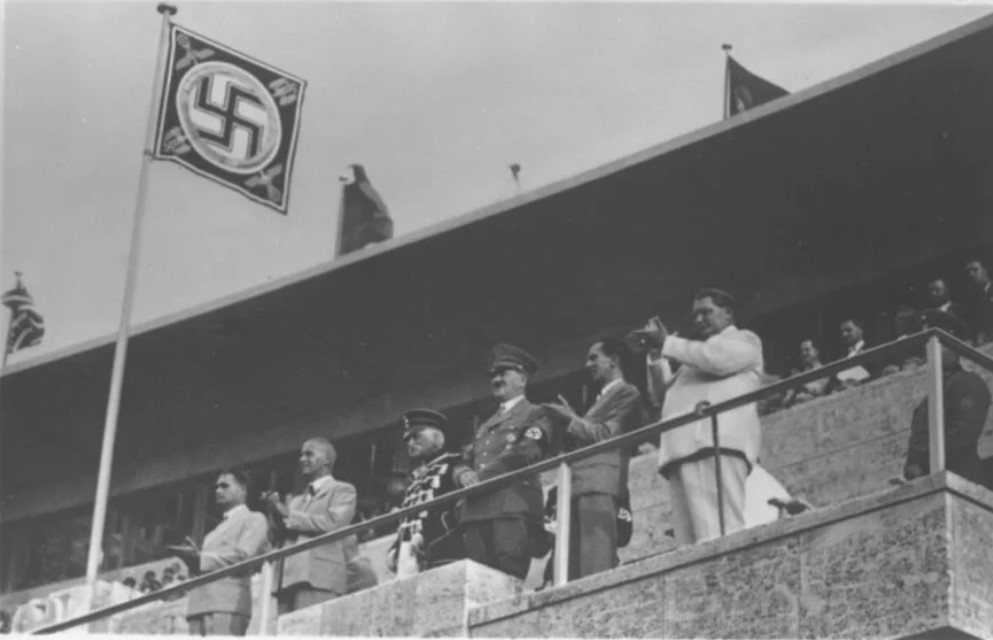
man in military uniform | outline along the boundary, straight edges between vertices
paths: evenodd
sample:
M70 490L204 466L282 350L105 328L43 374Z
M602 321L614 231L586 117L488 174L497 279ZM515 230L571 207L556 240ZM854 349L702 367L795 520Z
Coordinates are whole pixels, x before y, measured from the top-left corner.
M448 421L444 414L428 409L415 409L402 415L403 436L411 460L418 464L410 484L407 488L401 508L406 508L434 499L459 488L458 478L469 469L464 463L460 454L445 450ZM459 560L465 556L461 532L455 511L455 504L445 508L420 512L401 521L397 533L397 538L387 553L387 568L402 577Z
M548 453L551 429L545 409L530 403L524 396L528 379L537 369L537 361L521 348L501 343L492 350L489 370L493 394L501 403L496 413L480 426L467 460L474 468L459 475L461 485L468 486L536 463ZM466 499L462 513L465 546L468 557L523 580L527 575L532 557L540 557L547 550L542 548L547 538L543 528L543 497L539 475L533 474L495 491Z
M991 402L991 392L978 374L962 369L957 353L943 346L941 359L943 368L945 440L946 469L977 483L985 485L984 471L978 455L977 447ZM928 405L926 397L917 407L913 413L907 459L903 476L909 480L929 474L929 446ZM925 328L936 327L944 330L962 340L968 340L969 327L955 315L936 310L928 310L921 315Z

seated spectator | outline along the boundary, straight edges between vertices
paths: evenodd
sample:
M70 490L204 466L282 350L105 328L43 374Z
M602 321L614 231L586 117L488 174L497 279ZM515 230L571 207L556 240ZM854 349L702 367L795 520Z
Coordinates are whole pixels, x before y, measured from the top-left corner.
M838 359L850 358L866 350L867 346L864 336L864 330L860 322L851 317L842 321L839 327L840 340L845 352ZM867 365L857 365L834 374L828 385L828 392L838 391L863 383L872 377Z
M921 331L920 313L907 304L902 304L897 309L894 320L895 327L894 340L906 338ZM890 362L882 369L881 376L890 375L899 371L912 369L924 363L923 350L918 350L914 353L908 352L893 356Z
M830 378L824 378L812 381L787 391L783 401L783 407L790 407L826 394ZM800 342L799 350L800 368L792 371L791 376L823 367L820 357L820 352L812 339L806 339Z
M973 337L975 345L981 345L993 340L993 283L990 278L988 270L983 262L977 258L968 262L965 267L965 273L969 287L969 291L965 306L966 317L964 319L973 330Z
M141 584L139 587L139 591L144 594L154 592L159 590L163 587L161 583L157 578L155 573L152 569L145 573Z
M180 575L181 569L179 565L175 564L164 569L162 577L162 588L167 588L176 584L181 579ZM180 593L164 599L169 600L174 600L182 598L184 594Z
M943 278L939 277L935 277L928 281L928 300L929 304L928 309L933 309L952 314L965 321L967 314L962 306L952 302L947 284Z
M991 403L991 392L980 376L961 367L958 354L942 345L941 359L943 367L944 403L945 466L949 470L979 484L986 484L985 471L978 455L978 444ZM930 474L928 401L926 397L914 411L911 424L911 432L904 472L905 479L910 480ZM924 313L925 326L940 328L961 339L969 334L967 325L955 316L940 311L930 310Z

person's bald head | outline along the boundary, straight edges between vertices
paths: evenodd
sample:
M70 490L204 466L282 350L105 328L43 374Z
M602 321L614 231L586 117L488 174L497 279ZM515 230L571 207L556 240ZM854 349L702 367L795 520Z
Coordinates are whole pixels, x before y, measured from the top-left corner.
M331 474L337 456L335 448L329 440L322 437L308 439L302 446L299 461L302 474L310 481Z

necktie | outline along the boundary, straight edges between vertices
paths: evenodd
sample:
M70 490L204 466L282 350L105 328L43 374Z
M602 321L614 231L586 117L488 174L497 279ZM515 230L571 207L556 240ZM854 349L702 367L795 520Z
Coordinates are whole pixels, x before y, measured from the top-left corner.
M316 488L312 485L308 485L307 489L305 493L304 506L308 506L316 494Z

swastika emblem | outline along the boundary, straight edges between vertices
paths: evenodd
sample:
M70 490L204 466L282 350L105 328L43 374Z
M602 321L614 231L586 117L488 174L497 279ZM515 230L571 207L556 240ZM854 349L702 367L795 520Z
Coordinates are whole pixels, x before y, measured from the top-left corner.
M253 200L286 213L305 81L216 42L172 24L169 56L164 80L154 157L172 161L237 191Z
M219 62L207 62L195 66L181 81L176 98L180 123L191 145L208 161L237 173L246 174L256 173L269 164L278 151L281 129L278 108L274 99L255 77L230 64Z

